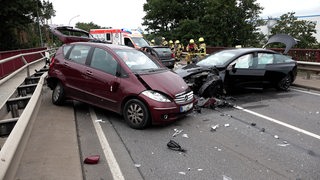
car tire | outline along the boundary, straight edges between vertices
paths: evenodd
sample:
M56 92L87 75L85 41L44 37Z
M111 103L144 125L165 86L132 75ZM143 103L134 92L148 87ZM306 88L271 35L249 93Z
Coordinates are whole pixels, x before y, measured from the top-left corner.
M289 74L287 75L279 81L277 85L277 89L283 91L287 91L292 83L292 78Z
M65 97L64 96L64 90L63 86L59 81L53 90L52 95L52 103L56 105L62 105L64 102Z
M129 126L132 128L137 129L143 129L147 127L150 123L149 112L147 107L144 103L137 99L132 99L128 101L127 101L124 107L123 113L124 117L124 118Z

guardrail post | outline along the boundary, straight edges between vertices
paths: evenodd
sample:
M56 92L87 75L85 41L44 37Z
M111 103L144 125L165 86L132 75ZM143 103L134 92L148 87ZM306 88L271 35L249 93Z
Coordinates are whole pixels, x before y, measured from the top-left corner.
M22 59L25 65L27 65L27 77L30 77L30 69L28 63L24 57L25 56L21 56Z

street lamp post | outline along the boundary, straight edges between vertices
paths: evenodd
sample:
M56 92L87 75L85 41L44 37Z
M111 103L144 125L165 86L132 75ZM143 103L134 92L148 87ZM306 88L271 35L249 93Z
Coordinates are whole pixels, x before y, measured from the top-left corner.
M70 25L71 21L76 18L80 16L81 15L77 15L73 17L69 20L69 21L68 25Z

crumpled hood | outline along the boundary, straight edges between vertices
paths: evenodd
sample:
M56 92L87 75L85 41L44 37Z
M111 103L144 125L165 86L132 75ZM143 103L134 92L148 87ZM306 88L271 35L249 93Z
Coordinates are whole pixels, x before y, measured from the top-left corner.
M166 71L162 72L159 72L151 74L143 75L139 75L140 77L152 90L159 91L171 96L173 98L174 98L176 94L186 91L190 88L188 86L185 82L180 76L171 71Z
M175 71L180 77L184 78L189 76L193 74L200 73L204 71L209 71L209 69L204 67L199 66L194 63L187 65L181 68L176 69Z

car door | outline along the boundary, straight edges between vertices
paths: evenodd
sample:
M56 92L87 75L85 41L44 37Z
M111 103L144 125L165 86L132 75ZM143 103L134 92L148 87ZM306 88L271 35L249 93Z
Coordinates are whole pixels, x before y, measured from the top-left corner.
M263 88L263 84L262 83L264 78L265 72L265 68L259 66L259 59L257 53L248 53L250 54L245 54L237 58L231 63L229 65L227 68L226 73L225 82L230 85L249 89L257 89Z
M88 81L86 85L85 84L90 99L90 103L100 107L108 109L116 112L120 109L121 91L119 87L120 86L121 78L117 77L117 73L119 66L118 62L116 60L112 55L112 54L105 50L100 48L95 48L92 53L90 61L90 66L86 70L86 74Z
M61 68L61 72L63 73L66 80L64 81L67 95L68 96L72 97L79 100L84 101L87 99L85 90L82 88L82 84L85 84L87 80L84 76L85 68L86 70L86 65L85 63L86 61L91 47L86 45L82 45L78 44L79 45L74 45L70 51L67 55L65 60L63 63L63 68Z

